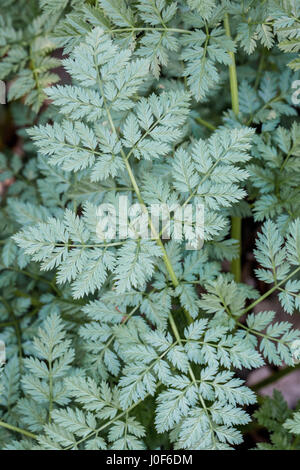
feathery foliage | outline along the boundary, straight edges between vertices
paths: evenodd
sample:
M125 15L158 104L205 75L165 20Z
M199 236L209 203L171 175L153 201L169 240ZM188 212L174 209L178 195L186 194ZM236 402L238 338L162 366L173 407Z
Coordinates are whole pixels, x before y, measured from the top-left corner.
M300 129L296 106L292 99L292 84L299 76L299 1L288 1L143 0L124 2L120 0L77 1L33 0L25 3L21 17L14 1L0 17L0 78L8 82L8 106L25 154L5 149L0 141L0 179L13 181L2 196L0 211L0 339L5 342L7 362L1 371L0 418L0 444L3 449L58 450L151 449L224 450L234 448L243 442L243 431L253 418L271 432L271 444L259 444L257 448L298 449L299 411L289 410L278 392L250 417L249 406L257 403L256 393L241 380L241 369L256 369L266 364L295 366L300 334L291 321L279 320L275 311L266 311L262 301L273 294L290 317L300 308L300 210L299 179ZM247 218L256 222L258 233L253 249L257 290L223 268L227 261L239 259L241 240L230 236L231 218ZM199 249L194 232L198 224L194 213L181 238L176 238L176 207L204 206L203 246ZM172 207L169 241L163 238L165 227L155 228L149 208L151 204ZM120 228L124 222L118 211L124 197L132 204L140 204L139 218L127 214L128 230L122 238L114 232L114 214ZM99 213L99 204L106 204L107 212ZM228 17L233 35L228 34Z

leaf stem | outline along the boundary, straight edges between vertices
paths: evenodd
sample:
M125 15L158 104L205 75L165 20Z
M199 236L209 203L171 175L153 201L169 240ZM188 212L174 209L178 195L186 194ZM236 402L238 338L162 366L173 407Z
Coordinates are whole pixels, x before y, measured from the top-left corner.
M7 429L24 435L33 439L37 439L37 436L34 434L30 432L20 428L14 426L9 424L2 421L0 421L0 426Z
M172 282L175 288L179 286L179 281L176 275L171 262L167 254L165 247L155 229L150 216L147 211L149 218L149 225L151 230L154 235L156 241L163 253L163 260ZM123 159L130 178L138 199L141 205L146 208L143 200L137 183L133 173L130 165L127 159ZM193 321L189 313L184 309L185 315L189 324Z
M284 279L278 283L276 284L258 299L256 300L243 310L241 314L237 319L240 318L246 313L251 310L258 304L268 297L275 291L283 284L296 274L296 273L300 271L300 265L298 268L293 271Z
M123 149L121 148L121 154L129 176L130 180L139 202L147 214L150 228L153 235L158 245L161 249L163 254L163 260L172 282L175 288L179 285L179 282L176 275L163 243L152 222L151 217L148 211L144 202L138 185L127 157ZM98 66L96 64L96 59L95 61L95 66L97 70L97 75L98 83L101 94L103 98L105 108L112 132L118 136L110 111L108 108L107 104L103 90L102 82ZM189 313L185 310L184 310L187 320L189 324L193 321Z
M279 370L274 373L268 377L258 382L252 386L249 386L253 389L251 390L257 391L277 381L292 372L299 369L300 367L300 363L299 363L294 366L289 366Z
M196 117L195 120L196 121L201 125L212 131L215 131L216 130L216 126L215 126L207 121L200 117Z
M176 33L183 34L192 34L193 32L189 30L182 29L176 28L169 28L165 27L161 28L155 27L141 27L139 28L133 27L131 28L124 28L108 29L103 32L107 33L111 33L111 34L115 33L132 32L132 33L137 32L142 32L146 31L151 32L155 31L164 32Z
M239 114L239 106L238 91L238 87L236 67L235 56L233 52L229 51L228 52L232 62L229 66L229 70L230 86L231 93L232 109L236 116ZM224 19L224 25L226 34L231 40L231 34L228 14L226 12Z
M242 219L239 217L232 217L231 237L239 242L239 252L238 257L232 260L231 265L231 271L234 276L236 282L241 282L241 253L242 231ZM239 112L239 108L238 87L236 67L235 56L233 52L227 51L231 59L231 63L229 66L229 75L231 95L232 109L235 115L238 116ZM231 40L231 34L228 14L226 12L224 19L224 25L226 34Z
M254 89L257 90L261 79L264 67L265 60L266 56L266 50L267 49L263 48L260 59L258 69L254 86Z

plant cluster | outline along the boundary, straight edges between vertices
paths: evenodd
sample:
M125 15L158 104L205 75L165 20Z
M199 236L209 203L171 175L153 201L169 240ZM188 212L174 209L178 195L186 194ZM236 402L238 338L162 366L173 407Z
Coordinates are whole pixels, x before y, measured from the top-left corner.
M253 413L258 395L239 378L243 369L257 369L266 364L292 369L298 367L300 334L291 321L279 320L275 311L264 311L262 302L270 296L277 297L286 315L296 315L300 307L300 131L295 84L300 76L300 0L127 0L28 0L0 0L0 79L7 81L8 104L0 110L3 129L13 130L14 142L3 132L0 142L0 181L10 181L2 195L0 209L0 339L5 342L7 362L1 371L0 416L0 448L15 450L191 449L202 450L238 448L251 421L270 430L270 442L257 448L300 449L299 411L289 410L278 392ZM146 207L152 204L182 205L201 204L205 207L204 244L200 250L187 250L185 240L165 240L152 224ZM118 208L120 197L125 195L131 203L141 203L151 230L151 238L100 239L97 230L97 207L104 202ZM253 220L259 232L252 248L256 263L254 286L242 282L242 219Z

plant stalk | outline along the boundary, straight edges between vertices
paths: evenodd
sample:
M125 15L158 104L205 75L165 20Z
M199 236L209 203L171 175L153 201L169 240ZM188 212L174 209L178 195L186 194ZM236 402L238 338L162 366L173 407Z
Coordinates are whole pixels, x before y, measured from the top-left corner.
M128 156L126 156L122 148L121 150L121 154L132 185L137 197L139 202L144 209L148 217L149 222L149 226L159 247L161 248L163 255L163 260L172 282L175 289L179 284L177 277L167 253L163 243L152 222L150 214L147 210L144 202L138 185L131 167L128 161ZM97 67L98 75L98 83L101 94L104 99L104 104L112 132L118 136L110 111L107 105L104 93L100 75L98 68ZM184 309L185 315L187 320L189 324L193 321L188 311Z
M279 370L262 380L251 386L252 390L257 391L275 382L276 382L285 376L299 369L300 367L300 363L299 363L294 366L289 366Z
M30 432L14 426L9 424L2 421L0 421L0 426L9 430L25 435L25 436L33 439L37 439L37 436L34 434Z
M236 282L241 282L241 254L242 232L242 221L241 217L232 217L231 237L239 242L239 250L238 257L232 261L231 266L231 271L234 276ZM229 75L231 95L232 109L235 115L238 117L239 111L238 85L236 67L235 56L233 52L229 51L228 53L231 59L231 63L229 66ZM225 31L227 36L231 39L231 34L228 14L226 12L224 19L224 25Z
M205 120L200 117L196 117L195 119L197 123L198 122L201 125L212 131L214 131L216 130L216 126L215 126L211 123Z

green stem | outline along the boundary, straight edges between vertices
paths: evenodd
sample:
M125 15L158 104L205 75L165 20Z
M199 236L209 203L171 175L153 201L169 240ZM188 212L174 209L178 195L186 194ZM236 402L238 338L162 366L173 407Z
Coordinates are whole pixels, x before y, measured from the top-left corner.
M257 391L277 381L292 372L300 368L300 363L299 363L294 366L289 366L279 370L268 377L258 382L252 386L249 386L255 391Z
M216 126L215 126L207 121L199 117L196 117L195 120L197 122L201 125L205 126L208 129L212 131L215 131L216 130Z
M232 62L229 66L229 70L230 86L231 93L232 109L236 116L238 116L239 112L238 86L237 77L235 58L235 56L233 52L229 51L228 53L230 57ZM230 25L229 22L228 14L225 14L224 23L225 31L227 36L231 39Z
M175 288L179 285L179 282L176 275L163 243L152 222L151 217L148 211L144 202L138 185L134 175L131 167L128 161L128 156L126 156L124 151L125 150L121 149L121 154L129 176L131 183L136 194L137 198L143 209L148 216L149 226L154 237L158 245L161 249L163 254L163 260L172 282ZM118 136L117 130L116 129L104 95L102 83L100 74L95 60L95 65L97 69L97 75L99 88L104 101L104 104L112 132ZM193 321L189 313L185 310L186 317L189 324Z
M0 426L7 429L24 435L33 439L37 439L37 436L34 434L30 432L17 427L11 425L2 421L0 421Z
M241 253L242 231L242 221L240 217L232 217L231 237L239 242L239 253L237 258L232 261L231 266L231 271L233 274L236 282L241 282ZM231 59L231 63L229 66L229 74L231 95L232 109L235 115L238 116L239 112L238 84L237 79L236 65L235 60L235 56L233 52L229 51L228 53ZM226 34L231 40L231 34L228 14L225 14L224 21L224 25Z
M183 343L180 337L180 335L173 317L171 313L169 315L169 320L171 328L178 343L182 347ZM200 392L198 394L199 400L204 411L208 418L212 432L212 436L214 436L214 432L213 431L210 417L204 400ZM188 371L192 381L195 384L197 384L197 380L196 380L194 372L190 364L188 367Z
M116 415L115 417L87 435L86 435L79 440L75 443L65 448L64 450L70 450L74 448L74 444L77 448L79 444L80 444L88 439L89 439L95 435L97 435L108 427L112 425L115 421L119 421L122 417L129 413L140 404L149 396L150 396L150 393L143 398L139 400L132 405L126 410L121 412L121 413ZM157 387L161 386L161 382L158 382Z
M242 282L241 281L241 275L242 271L241 264L241 257L242 249L241 251L242 233L242 221L241 217L234 217L234 215L231 219L232 224L231 227L231 238L237 240L239 243L238 253L238 257L232 260L231 265L231 271L234 276L235 281L238 283Z
M258 304L268 297L275 291L283 284L286 282L297 273L300 271L300 267L298 267L298 268L291 272L288 276L278 283L276 284L258 299L251 303L247 308L243 310L241 314L237 319L240 318L246 313L251 310Z
M297 145L296 141L292 146L290 150L284 160L280 168L280 172L283 171L283 170L288 162L290 158L290 157L293 153L294 152Z
M148 216L149 224L151 231L154 235L155 240L161 249L163 253L163 260L165 264L167 270L174 287L178 287L179 281L174 270L171 262L168 256L164 245L152 222L151 217L148 212L145 205L143 200L137 183L128 160L125 157L124 161L127 171L140 204L144 207L147 212ZM189 324L191 324L193 321L189 313L184 309L185 315ZM174 333L175 333L173 326L172 328ZM175 328L176 326L174 322Z
M257 90L259 85L260 81L263 71L266 54L266 50L265 47L262 51L259 64L258 70L256 76L255 84L254 85L255 90Z
M40 276L29 272L24 270L13 267L4 267L3 270L8 270L16 272L24 275L25 276L29 277L37 281L37 282L41 282L46 284L50 286L58 295L59 293L59 291L55 285L50 281Z
M49 366L49 407L48 422L51 423L52 419L53 402L53 380L52 363L52 359L51 357L48 364Z
M132 33L137 32L142 32L146 31L151 32L156 31L163 32L167 32L183 34L192 34L193 32L189 30L175 28L171 28L163 27L165 28L157 27L142 27L140 28L132 27L130 28L126 28L108 29L103 32L113 34L115 33L132 32Z

